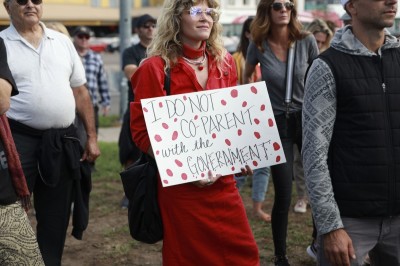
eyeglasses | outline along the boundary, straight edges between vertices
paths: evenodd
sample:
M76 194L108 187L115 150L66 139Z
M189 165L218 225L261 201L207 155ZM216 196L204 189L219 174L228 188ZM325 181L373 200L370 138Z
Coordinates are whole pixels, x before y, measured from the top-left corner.
M27 4L29 0L16 0L16 1L19 5L23 6ZM31 1L34 5L38 5L42 4L42 0L31 0Z
M157 26L154 24L150 25L146 25L142 26L142 28L147 29L153 28L153 29Z
M204 14L206 19L214 22L218 21L219 15L218 11L216 9L212 8L207 8L204 10L202 10L202 8L198 6L193 6L186 12L188 12L192 19L200 19L202 15L203 14Z
M279 2L274 2L271 6L273 10L278 11L282 10L284 6L287 9L285 10L289 10L289 11L293 9L294 7L294 3L292 2L287 2L283 3Z
M86 39L86 40L90 39L90 36L85 34L79 34L76 36L80 39Z

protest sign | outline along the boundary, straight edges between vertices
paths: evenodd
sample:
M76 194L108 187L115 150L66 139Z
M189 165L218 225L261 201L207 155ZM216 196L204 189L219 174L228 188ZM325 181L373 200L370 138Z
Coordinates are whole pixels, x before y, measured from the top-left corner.
M240 172L240 168L247 164L253 169L259 168L286 162L271 106L265 82L259 82L250 84L221 89L212 90L154 98L142 99L141 102L148 132L163 186L168 186L191 182L206 178L210 169L215 174L227 175Z

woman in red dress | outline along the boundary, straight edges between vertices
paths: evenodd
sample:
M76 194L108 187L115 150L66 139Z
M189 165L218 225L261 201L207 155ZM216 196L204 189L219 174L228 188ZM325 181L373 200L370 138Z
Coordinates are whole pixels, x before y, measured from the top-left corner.
M237 76L232 56L223 48L221 37L222 26L218 23L219 13L219 3L214 0L205 1L179 0L166 0L158 20L156 33L148 51L149 58L144 60L131 79L135 94L135 100L131 105L131 128L133 139L141 150L154 157L139 100L166 95L164 87L165 70L169 67L171 76L170 91L171 95L236 86ZM248 222L243 204L232 175L227 176L213 175L210 171L208 179L174 186L162 187L160 180L158 182L158 199L162 217L164 230L163 249L163 264L175 266L184 265L233 265L248 266L259 265L258 249ZM251 170L247 166L245 172Z

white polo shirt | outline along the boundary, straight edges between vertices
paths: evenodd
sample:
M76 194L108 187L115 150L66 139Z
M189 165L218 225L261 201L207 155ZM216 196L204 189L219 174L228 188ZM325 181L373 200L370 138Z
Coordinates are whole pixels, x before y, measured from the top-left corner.
M75 117L75 100L71 88L80 86L86 84L85 72L80 58L77 53L75 48L68 36L50 29L47 29L43 23L39 23L45 31L40 46L36 49L20 35L12 24L6 29L0 32L0 37L4 39L7 51L8 63L12 74L16 82L19 92L17 96L11 97L11 104L6 116L36 129L64 128L72 124Z

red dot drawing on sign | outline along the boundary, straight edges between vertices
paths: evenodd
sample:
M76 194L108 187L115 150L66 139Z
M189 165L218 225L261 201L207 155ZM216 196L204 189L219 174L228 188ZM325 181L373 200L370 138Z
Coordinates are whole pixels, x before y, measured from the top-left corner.
M168 184L168 180L165 180L164 178L163 182L164 184Z
M238 95L238 91L235 89L234 88L231 92L231 96L234 98L236 98Z
M258 162L257 161L253 161L253 166L258 166Z
M231 145L231 143L229 139L225 139L225 143L229 146Z
M221 100L221 104L224 106L227 104L225 100Z
M261 111L263 111L267 108L266 107L263 103L260 108Z
M144 112L148 112L148 109L144 107L143 110Z
M241 136L242 134L242 130L240 129L239 128L237 132L238 136Z
M183 180L187 180L187 174L186 173L182 173L181 177L182 179Z
M271 119L268 119L268 125L271 127L273 127L274 124L273 119L269 118Z
M206 175L203 173L201 173L201 177L204 177Z
M242 107L246 107L247 105L247 101L245 101L242 103Z
M160 151L158 149L156 152L156 155L159 155L160 153Z
M257 88L253 86L251 88L251 92L255 94L257 94Z
M258 139L260 139L261 136L259 132L254 132L254 136Z
M179 120L176 118L174 118L174 122L177 122Z
M279 155L276 157L276 162L280 162L281 158Z
M174 131L172 135L172 140L176 140L178 137L178 132L176 131Z
M187 98L186 95L185 97L184 95L183 98L186 102Z
M161 142L162 140L161 136L159 135L155 135L154 138L157 142Z
M195 115L194 118L194 120L197 120L198 119L198 115Z
M257 126L260 122L260 120L256 118L254 120L255 124L257 124Z
M163 103L161 102L159 102L159 107L162 108L163 107Z
M212 133L212 138L215 139L216 137L216 133Z
M182 162L176 159L175 162L178 167L182 167L183 163L182 165Z
M167 123L162 123L162 127L165 129L168 129L169 127Z
M280 145L276 142L274 142L273 145L275 151L279 150L280 149Z
M233 165L231 168L231 171L234 171L235 169L235 167Z
M172 177L173 175L173 174L172 170L168 169L167 168L166 172L168 176Z

